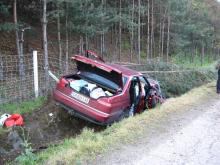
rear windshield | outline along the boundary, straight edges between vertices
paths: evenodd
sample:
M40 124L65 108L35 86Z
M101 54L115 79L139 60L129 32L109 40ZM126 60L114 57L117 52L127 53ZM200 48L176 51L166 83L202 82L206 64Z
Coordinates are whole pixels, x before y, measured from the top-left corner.
M109 88L115 91L120 87L117 84L110 80L106 78L101 76L94 73L88 72L81 72L80 74L81 78L82 76L83 78L98 84L107 88Z
M113 70L110 72L105 71L98 67L90 65L92 64L88 64L78 61L77 62L77 67L78 71L80 71L79 75L84 78L95 83L99 84L99 85L113 90L116 91L120 88L121 88L122 82L124 85L124 81L126 82L126 78L125 80L122 80L122 75Z

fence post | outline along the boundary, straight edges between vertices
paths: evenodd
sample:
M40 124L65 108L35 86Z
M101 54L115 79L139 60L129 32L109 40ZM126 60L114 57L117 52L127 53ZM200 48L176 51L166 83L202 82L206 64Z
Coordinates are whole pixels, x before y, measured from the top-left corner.
M37 55L37 51L33 51L33 65L34 79L34 87L35 97L36 99L39 95L39 91L38 78L38 62Z

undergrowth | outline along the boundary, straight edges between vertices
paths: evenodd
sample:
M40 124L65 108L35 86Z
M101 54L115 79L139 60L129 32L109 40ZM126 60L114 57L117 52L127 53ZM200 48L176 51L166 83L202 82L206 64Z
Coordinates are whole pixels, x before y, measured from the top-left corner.
M217 75L215 71L211 70L191 70L193 71L180 72L176 72L171 74L169 73L163 73L149 74L150 76L159 81L162 90L166 97L174 97L179 96L184 93L185 93L195 87L199 87L200 86L216 79Z
M197 87L217 79L217 74L212 64L210 67L204 68L186 68L186 67L168 63L164 62L157 62L153 61L151 62L150 62L146 65L140 65L130 66L131 69L134 69L140 71L161 71L159 72L145 74L146 77L149 76L159 81L162 91L166 97L174 97L179 96L184 93L195 87ZM168 72L170 71L175 71L173 72Z
M210 55L205 55L203 62L201 62L201 57L199 55L195 55L193 59L193 60L192 62L191 55L186 55L179 53L181 54L172 57L172 62L177 64L178 65L188 68L206 68L213 64L214 63L215 63L216 59L217 58Z

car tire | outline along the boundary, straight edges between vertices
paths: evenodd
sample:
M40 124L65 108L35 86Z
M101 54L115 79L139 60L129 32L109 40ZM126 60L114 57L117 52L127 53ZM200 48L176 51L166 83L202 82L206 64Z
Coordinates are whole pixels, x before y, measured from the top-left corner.
M155 96L152 96L151 107L151 108L155 108L157 105L157 100Z

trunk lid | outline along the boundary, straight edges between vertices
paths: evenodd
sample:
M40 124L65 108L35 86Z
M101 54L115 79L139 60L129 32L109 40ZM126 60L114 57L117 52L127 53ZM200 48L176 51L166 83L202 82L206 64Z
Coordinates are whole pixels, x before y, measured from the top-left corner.
M123 85L122 76L122 72L119 70L115 68L110 66L107 64L100 61L90 59L86 57L78 55L75 55L75 56L71 58L76 62L77 68L79 72L80 70L80 74L90 79L93 79L99 81L98 83L100 83L108 87L110 87L116 90L118 90L120 87L122 90Z

